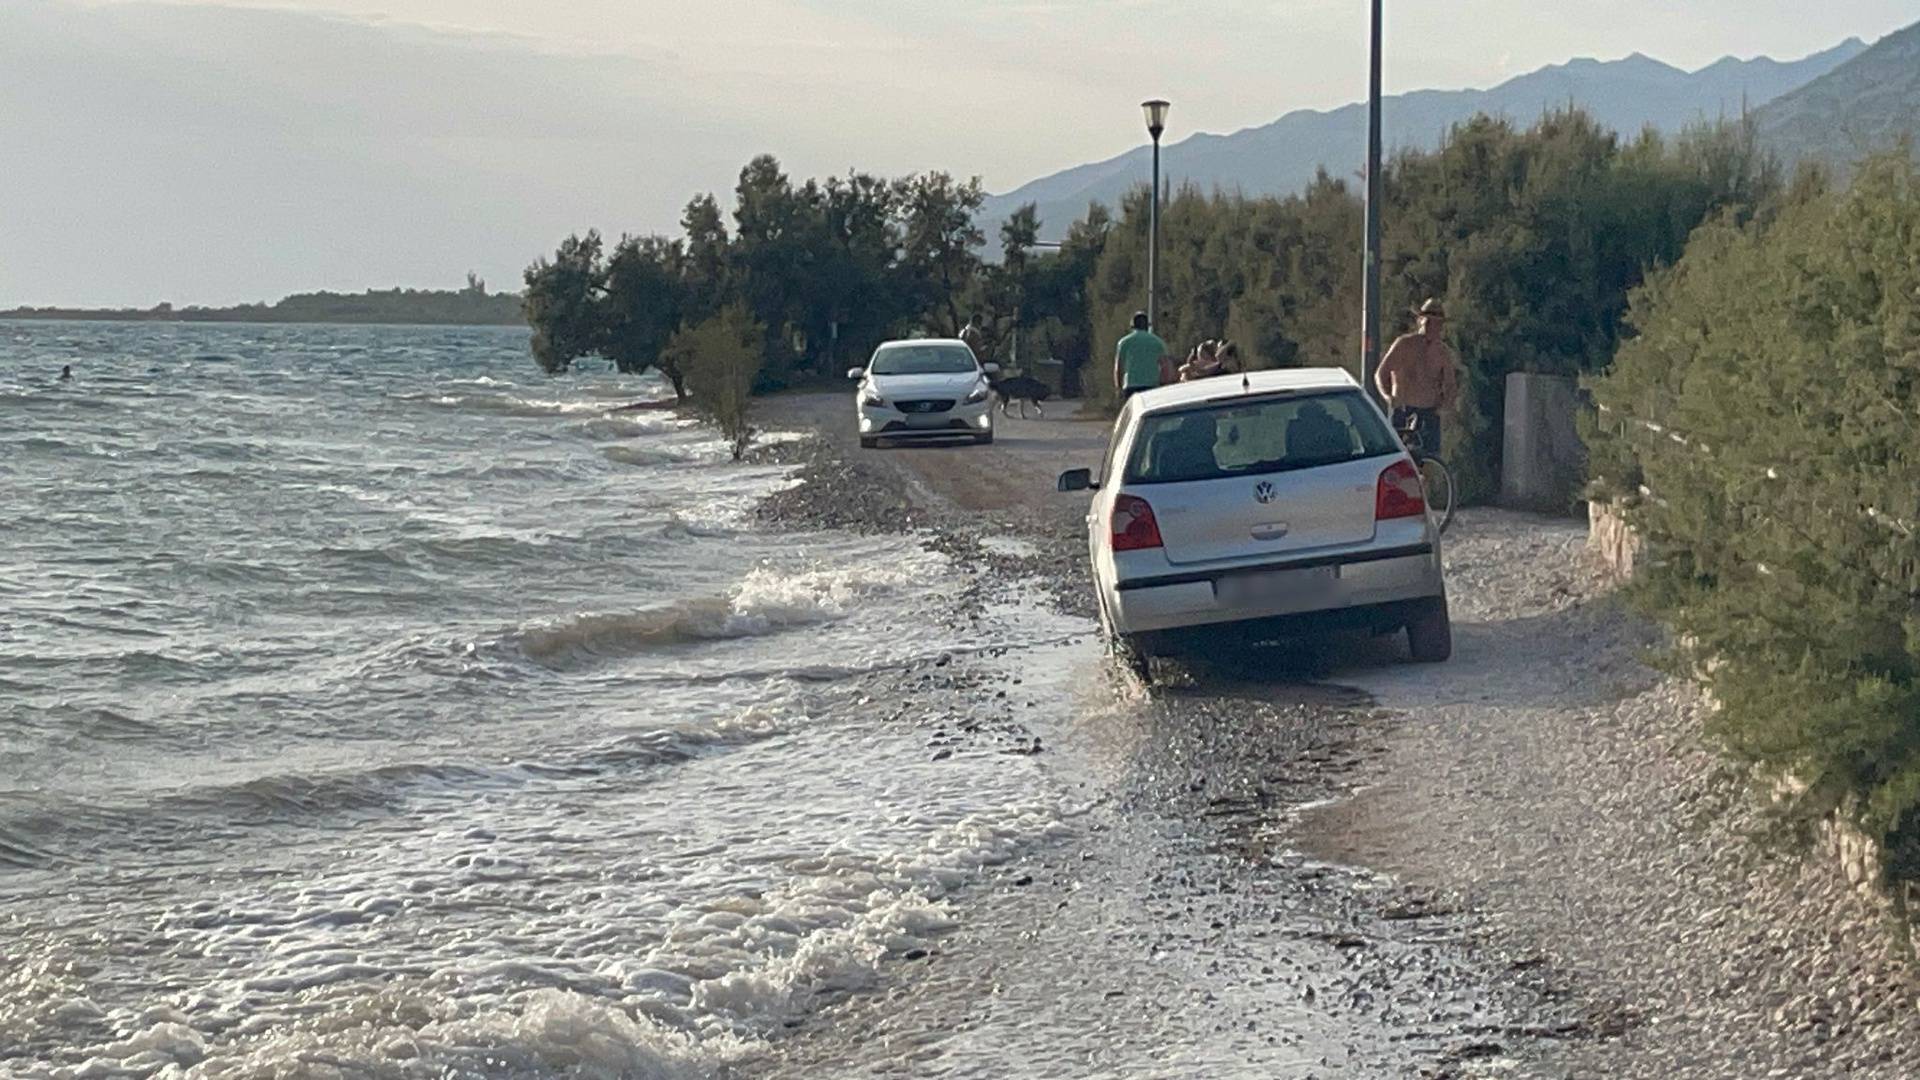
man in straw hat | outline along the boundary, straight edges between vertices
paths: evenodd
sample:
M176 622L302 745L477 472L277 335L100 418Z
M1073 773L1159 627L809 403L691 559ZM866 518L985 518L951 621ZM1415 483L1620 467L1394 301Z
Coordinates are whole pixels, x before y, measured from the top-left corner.
M1395 429L1406 430L1411 422L1420 451L1437 457L1441 449L1440 410L1452 408L1457 390L1456 358L1442 339L1446 317L1443 306L1437 299L1427 299L1415 312L1418 318L1416 331L1399 336L1386 351L1376 373L1376 387L1390 408Z

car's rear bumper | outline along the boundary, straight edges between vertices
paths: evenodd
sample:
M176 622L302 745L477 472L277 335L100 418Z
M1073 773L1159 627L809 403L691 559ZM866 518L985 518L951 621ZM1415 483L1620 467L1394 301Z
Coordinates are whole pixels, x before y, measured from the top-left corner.
M1294 642L1312 640L1342 633L1381 634L1402 628L1438 598L1429 596L1408 600L1137 633L1132 635L1136 647L1150 656L1174 656L1204 654L1225 644L1267 642Z
M1334 623L1349 617L1339 614L1350 609L1391 608L1445 594L1439 549L1428 542L1409 546L1206 571L1122 581L1107 594L1107 604L1117 630L1131 635L1275 620ZM1266 594L1255 600L1221 598L1221 580L1247 574L1269 575ZM1290 587L1290 579L1298 579L1298 587Z

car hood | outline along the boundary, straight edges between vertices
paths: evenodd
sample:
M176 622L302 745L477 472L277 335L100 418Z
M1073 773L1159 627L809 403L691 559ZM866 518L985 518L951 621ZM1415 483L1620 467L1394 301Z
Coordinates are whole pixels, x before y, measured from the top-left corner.
M868 385L884 397L898 397L910 399L921 397L961 397L967 394L980 382L981 376L976 371L950 374L882 375L869 376Z

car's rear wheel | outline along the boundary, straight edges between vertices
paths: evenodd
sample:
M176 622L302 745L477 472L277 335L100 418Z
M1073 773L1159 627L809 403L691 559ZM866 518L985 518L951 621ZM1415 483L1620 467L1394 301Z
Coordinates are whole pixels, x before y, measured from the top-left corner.
M1413 660L1420 663L1438 663L1450 659L1452 647L1450 618L1446 598L1441 596L1423 602L1407 623L1406 630L1410 650Z
M1110 635L1109 640L1109 647L1115 660L1147 686L1152 684L1151 658L1128 635Z
M861 436L859 440L861 448L866 449L874 449L878 447L880 440L876 437Z
M1133 636L1118 632L1112 625L1103 600L1100 604L1100 616L1101 632L1107 651L1111 658L1136 677L1146 686L1152 686L1151 657L1139 647Z

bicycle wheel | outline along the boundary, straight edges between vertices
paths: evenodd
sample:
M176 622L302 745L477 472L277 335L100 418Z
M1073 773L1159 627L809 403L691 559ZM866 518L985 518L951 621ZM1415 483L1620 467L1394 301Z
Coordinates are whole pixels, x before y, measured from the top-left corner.
M1429 457L1420 460L1419 469L1429 510L1435 521L1437 530L1444 531L1452 521L1455 508L1455 489L1450 472L1440 459Z

